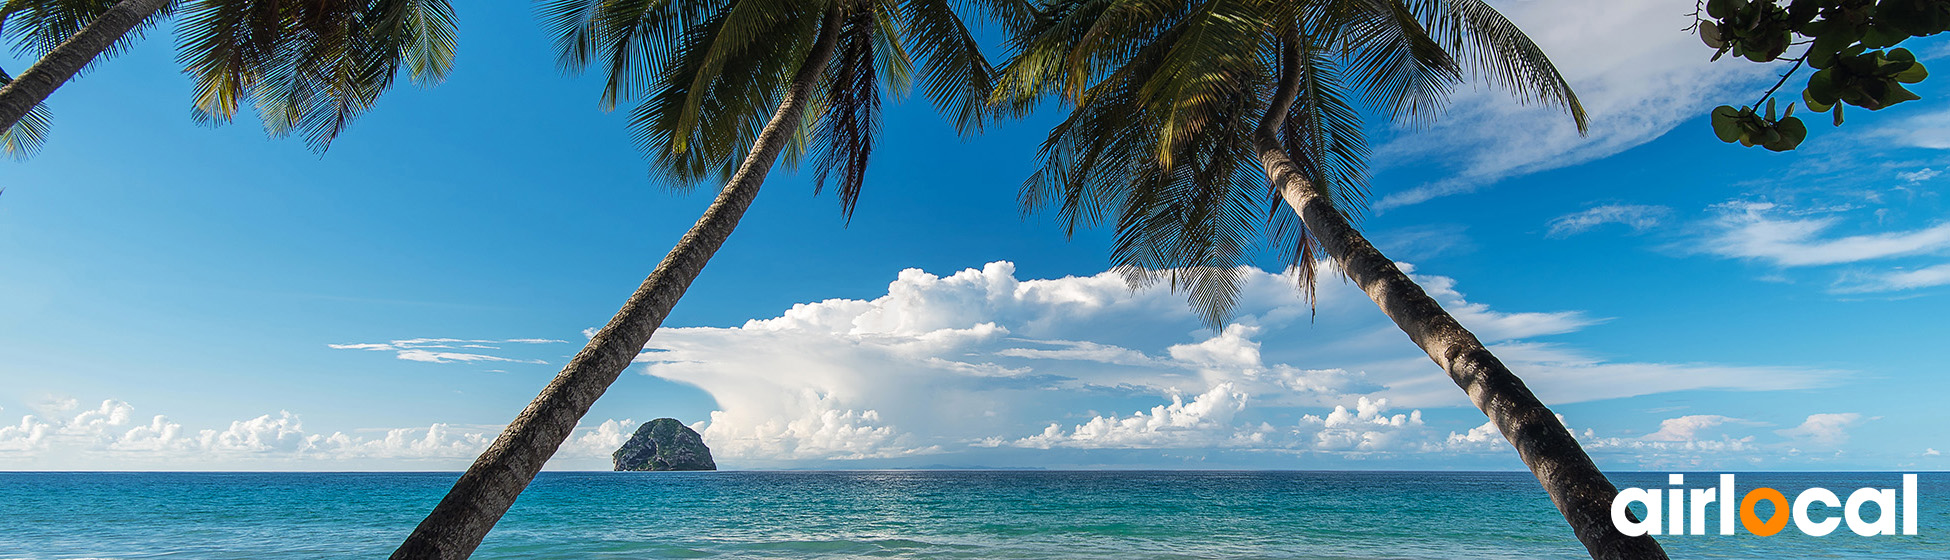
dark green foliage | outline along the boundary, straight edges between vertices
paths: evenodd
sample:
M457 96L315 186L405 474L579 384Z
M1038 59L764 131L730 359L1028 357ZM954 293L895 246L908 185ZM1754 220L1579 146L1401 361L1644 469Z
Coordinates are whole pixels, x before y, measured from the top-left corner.
M1787 49L1793 38L1793 31L1788 22L1788 11L1769 0L1709 0L1706 4L1707 13L1718 20L1700 22L1700 35L1708 46L1716 49L1715 60L1729 52L1756 62L1768 62L1776 59Z
M1789 104L1783 117L1776 119L1773 103L1770 99L1767 113L1763 116L1749 109L1736 109L1730 106L1721 106L1712 111L1712 122L1716 135L1724 142L1739 142L1745 146L1761 146L1773 151L1789 151L1799 145L1806 137L1807 129L1800 119L1792 116L1794 106Z
M1819 69L1810 79L1804 93L1804 98L1810 109L1820 112L1840 102L1875 110L1905 101L1921 99L1901 85L1907 83L1917 83L1927 77L1927 71L1907 49L1897 48L1886 51L1864 51L1864 46L1856 45L1832 58L1827 66L1815 65Z
M1712 125L1721 140L1778 151L1792 150L1805 136L1806 128L1796 117L1784 116L1778 121L1772 117L1773 94L1804 65L1815 70L1802 90L1802 100L1811 112L1833 111L1833 124L1842 125L1844 104L1874 110L1921 98L1903 86L1926 79L1928 70L1906 49L1893 47L1907 39L1950 31L1950 0L1793 0L1785 6L1773 0L1709 0L1703 4L1705 18L1697 22L1702 41L1715 50L1714 60L1729 52L1758 63L1778 60L1790 45L1809 45L1793 66L1760 100L1769 104L1768 116L1762 117L1753 106L1715 108Z

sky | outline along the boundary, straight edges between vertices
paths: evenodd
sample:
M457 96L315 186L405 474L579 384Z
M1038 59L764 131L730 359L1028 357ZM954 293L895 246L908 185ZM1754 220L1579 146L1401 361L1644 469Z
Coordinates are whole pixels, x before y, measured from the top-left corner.
M44 151L0 168L0 470L461 470L610 316L709 202L716 185L670 186L650 177L620 112L599 111L597 77L564 75L525 2L460 6L460 59L445 84L392 91L321 157L296 139L271 140L249 119L218 128L195 124L167 25L49 98L56 128ZM1563 113L1517 103L1490 87L1465 87L1440 121L1422 128L1373 127L1375 199L1359 226L1552 406L1602 468L1621 470L1945 470L1950 379L1939 359L1950 311L1950 110L1944 78L1914 87L1925 99L1850 116L1840 129L1818 123L1799 151L1777 154L1718 142L1705 119L1713 105L1751 102L1780 70L1712 55L1686 28L1692 5L1676 0L1492 1L1544 46L1591 111L1590 134L1580 137ZM1133 291L1108 266L1109 233L1098 227L1066 237L1051 215L1023 213L1015 192L1037 167L1036 148L1061 107L961 137L921 99L890 103L857 213L849 224L805 172L782 168L637 361L593 409L548 468L597 471L637 424L669 416L699 429L724 469L943 468L1522 469L1513 451L1443 374L1359 292L1326 268L1312 308L1274 257L1249 272L1238 312L1222 330L1203 328L1178 295L1157 287ZM1928 65L1950 59L1950 41L1911 40Z

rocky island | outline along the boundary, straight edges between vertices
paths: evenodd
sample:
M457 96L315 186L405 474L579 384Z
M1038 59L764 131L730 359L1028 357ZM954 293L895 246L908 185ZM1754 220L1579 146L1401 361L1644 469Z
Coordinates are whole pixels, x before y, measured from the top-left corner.
M615 471L710 471L717 469L710 452L697 432L673 418L660 418L641 425L627 441L612 455Z

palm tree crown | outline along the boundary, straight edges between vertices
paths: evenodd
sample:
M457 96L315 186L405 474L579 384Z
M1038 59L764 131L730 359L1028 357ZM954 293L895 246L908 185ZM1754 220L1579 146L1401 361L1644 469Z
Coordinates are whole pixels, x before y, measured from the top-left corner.
M963 133L981 128L997 73L984 56L963 15L972 11L1009 22L1026 16L1024 3L1004 0L951 1L936 0L548 0L541 15L555 37L562 67L574 72L598 67L606 78L600 101L605 110L627 100L640 100L629 120L640 146L653 162L653 171L680 186L729 178L737 169L817 39L824 13L832 7L845 7L834 56L821 75L806 117L784 152L790 166L810 151L821 188L832 177L845 215L850 216L857 201L878 127L883 91L904 96L914 83Z
M1539 48L1506 19L1479 0L1213 0L1189 3L1148 0L1049 0L1015 33L1015 55L1003 72L996 100L1020 112L1044 97L1059 96L1075 107L1043 144L1044 168L1027 181L1021 200L1028 210L1053 205L1070 229L1114 219L1113 261L1135 286L1166 278L1174 290L1182 290L1210 326L1222 323L1237 294L1237 267L1249 260L1256 247L1272 246L1301 274L1303 289L1311 296L1319 244L1267 185L1256 155L1254 134L1268 117L1281 116L1272 132L1316 191L1350 219L1359 218L1367 202L1365 109L1416 126L1439 116L1451 91L1473 75L1484 77L1528 100L1564 107L1583 130L1585 116L1574 94ZM1285 115L1267 115L1279 79L1294 72L1299 88ZM1299 64L1287 66L1287 50L1297 51Z
M180 58L195 79L194 115L204 123L225 123L232 119L246 97L250 99L269 133L277 138L299 132L314 149L324 151L353 118L369 109L403 70L417 86L437 85L451 69L456 53L455 16L447 0L370 0L351 2L282 2L271 0L196 0L185 6Z
M180 13L179 59L195 79L194 118L211 125L229 122L248 99L273 138L300 133L314 149L323 152L356 116L369 109L403 70L417 85L430 86L439 83L451 69L457 51L453 11L447 0L365 0L338 2L274 0L188 0L159 3L124 34L112 37L100 52L74 52L89 61L84 68L119 53L161 19ZM117 6L129 7L121 0L7 0L0 4L0 21L17 51L45 59ZM14 126L0 132L0 147L37 146L49 127L46 112L38 106Z

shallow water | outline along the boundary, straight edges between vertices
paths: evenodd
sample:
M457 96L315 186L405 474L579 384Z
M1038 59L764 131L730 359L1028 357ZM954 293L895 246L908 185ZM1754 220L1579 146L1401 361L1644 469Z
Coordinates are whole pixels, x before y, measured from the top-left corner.
M1398 559L1579 558L1584 553L1529 473L998 471L867 471L863 472L543 473L473 557L480 559L802 558L1164 559L1191 558ZM445 492L458 473L0 473L0 558L251 559L384 558ZM1950 476L1925 472L1920 488L1920 536L1860 537L1843 528L1825 538L1802 536L1791 526L1778 536L1665 536L1661 541L1674 558L1950 558ZM1899 475L1886 473L1742 473L1741 490L1770 485L1792 497L1802 488L1824 486L1845 497L1857 487L1900 488ZM1621 487L1665 488L1665 473L1614 475ZM1687 479L1708 487L1716 478L1702 472Z

